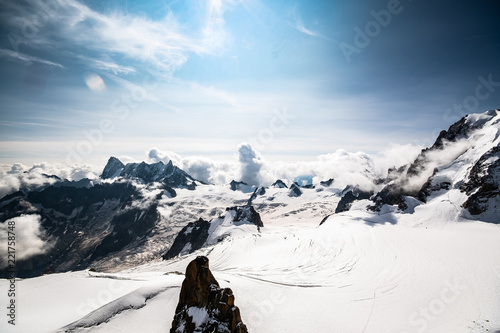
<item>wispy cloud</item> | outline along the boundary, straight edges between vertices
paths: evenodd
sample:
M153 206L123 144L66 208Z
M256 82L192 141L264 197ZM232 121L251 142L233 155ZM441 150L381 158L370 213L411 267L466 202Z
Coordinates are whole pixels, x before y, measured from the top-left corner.
M10 60L19 61L26 64L38 63L55 67L60 68L65 68L63 65L47 60L37 57L25 54L11 50L7 49L0 49L0 57L9 59Z
M191 88L196 91L198 91L205 95L214 97L219 99L225 102L234 107L238 108L241 106L238 101L234 96L227 92L223 90L218 89L211 86L204 86L194 82L191 83Z
M75 49L85 56L79 56L79 60L86 60L89 67L96 68L118 74L125 74L136 71L133 67L123 65L124 58L129 65L131 60L168 75L184 64L187 60L190 53L214 53L224 44L225 36L223 27L224 21L223 17L224 7L221 0L211 0L208 7L207 22L202 32L189 34L185 33L170 11L162 20L152 20L146 17L123 13L104 13L98 12L75 0L58 1L49 9L43 0L35 0L28 2L11 2L1 16L2 21L6 23L8 28L21 34L26 30L27 19L36 15L45 19L39 22L29 39L24 40L23 47L34 49L52 50L61 54L74 54ZM6 56L19 56L14 51L4 50ZM24 56L24 61L36 61L36 57ZM46 64L58 65L49 61Z
M294 21L293 24L295 29L302 33L303 33L310 36L327 40L335 42L336 41L316 31L311 30L305 27L304 23L302 19L302 18L298 12L297 5L294 5L292 8L290 13Z

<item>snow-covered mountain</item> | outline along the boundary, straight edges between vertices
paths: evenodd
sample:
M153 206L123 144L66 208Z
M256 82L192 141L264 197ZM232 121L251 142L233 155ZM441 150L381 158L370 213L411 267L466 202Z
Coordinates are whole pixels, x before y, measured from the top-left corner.
M21 332L47 332L60 329L65 332L105 332L168 331L175 313L183 274L189 262L200 255L209 257L211 270L222 287L230 287L236 296L243 321L250 332L493 332L500 331L500 182L500 109L480 114L468 115L441 133L434 144L420 153L413 163L387 172L386 178L373 177L373 187L364 188L358 184L340 188L337 180L329 179L306 185L278 180L268 187L248 185L236 180L224 186L201 183L171 163L123 163L115 157L110 158L99 179L72 182L56 179L36 188L25 188L0 199L0 217L2 224L13 219L19 224L30 218L40 222L41 230L37 234L42 252L17 261L18 277L40 276L44 271L60 273L19 281L19 288L33 291L20 294L26 320L17 329ZM44 315L44 311L61 314L34 327L31 320ZM0 292L9 285L7 280L0 280ZM55 301L38 300L54 294ZM93 271L67 272L89 268Z

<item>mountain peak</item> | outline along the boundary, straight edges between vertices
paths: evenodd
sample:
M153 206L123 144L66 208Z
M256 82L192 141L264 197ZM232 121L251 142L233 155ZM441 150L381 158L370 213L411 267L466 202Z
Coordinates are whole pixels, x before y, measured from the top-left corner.
M101 175L101 179L111 179L119 177L138 180L144 183L158 182L162 182L171 187L185 187L189 189L194 189L197 184L194 183L195 179L179 168L173 165L172 161L170 161L166 164L161 161L155 163L149 164L143 161L139 163L127 163L125 166L120 160L115 157L110 157Z
M120 172L122 171L125 166L119 159L113 156L111 156L108 160L108 161L101 175L102 180L103 179L111 179L119 176Z

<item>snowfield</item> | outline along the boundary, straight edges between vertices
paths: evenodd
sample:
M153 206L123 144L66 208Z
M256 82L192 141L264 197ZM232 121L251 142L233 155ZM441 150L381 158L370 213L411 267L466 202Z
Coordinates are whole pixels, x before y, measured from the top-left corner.
M0 327L3 332L168 332L177 303L184 272L188 263L198 255L208 255L211 270L221 286L232 288L244 322L251 332L465 332L500 332L500 226L456 217L454 206L445 201L433 202L416 207L414 215L388 211L377 214L355 209L364 205L361 200L349 212L333 215L320 227L317 217L306 221L301 218L296 225L291 225L289 216L274 220L262 213L265 226L260 232L238 229L236 233L213 246L169 261L155 262L113 274L84 271L50 275L17 281L18 303L16 328L3 320ZM2 296L7 293L8 281L2 280L0 284ZM277 212L267 212L275 217Z
M377 206L373 208L374 202L366 199L352 202L348 211L334 213L344 192L339 186L331 186L333 180L309 186L249 188L243 191L213 185L197 184L196 190L177 189L177 196L162 195L158 200L159 221L155 221L155 231L141 247L130 246L127 251L108 253L114 259L99 272L89 270L54 274L16 281L16 326L8 324L7 310L10 281L0 279L0 293L5 313L0 323L0 331L21 333L70 332L80 333L169 332L187 265L198 255L208 256L210 269L222 288L232 288L244 323L250 332L263 333L291 332L388 333L500 333L500 198L498 191L500 176L498 157L500 150L500 110L491 110L483 114L467 116L441 133L434 146L423 151L411 166L380 185ZM175 235L190 222L196 221L200 216L211 221L205 246L195 252L163 261L157 259L167 251ZM235 211L225 208L251 204L259 214L265 227L234 219ZM160 193L154 185L143 185L143 200L134 204L148 206ZM195 323L202 323L208 319L204 309L193 308L190 313ZM390 187L399 182L401 189L414 188L422 191L389 193ZM183 243L182 253L188 253L192 243ZM134 256L144 264L133 266Z

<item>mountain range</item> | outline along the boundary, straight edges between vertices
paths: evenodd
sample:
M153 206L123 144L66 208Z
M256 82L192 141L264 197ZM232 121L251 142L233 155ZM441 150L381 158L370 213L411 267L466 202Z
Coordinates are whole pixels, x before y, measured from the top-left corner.
M48 244L45 251L18 262L18 274L22 277L38 276L46 272L60 272L89 268L106 271L115 271L163 258L167 259L183 253L189 253L222 239L228 234L245 225L256 230L264 225L258 213L270 219L284 221L293 219L316 218L318 223L333 214L341 214L354 207L378 215L399 213L413 214L416 208L434 200L447 200L455 209L454 218L473 219L494 223L500 223L500 158L499 137L500 121L499 110L491 110L482 114L468 115L440 134L432 146L421 151L413 163L388 171L386 179L373 179L374 189L365 190L354 184L342 189L336 188L334 179L324 180L317 184L299 185L278 180L269 187L250 186L240 181L234 181L224 187L202 183L171 163L123 163L115 157L110 157L98 180L83 179L77 183L59 179L49 186L34 189L23 189L0 198L0 218L3 223L14 218L30 215L39 216L44 241ZM250 212L242 218L240 212Z

